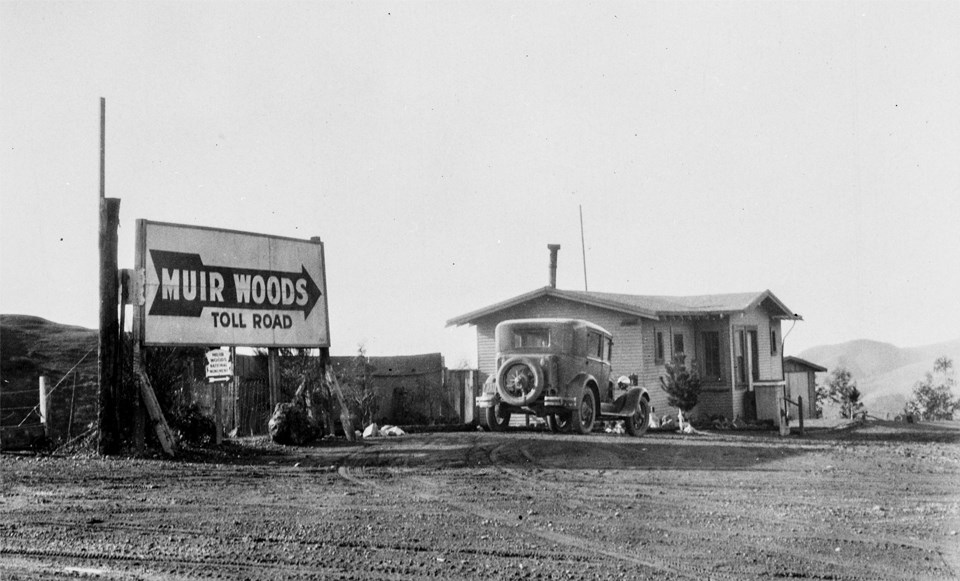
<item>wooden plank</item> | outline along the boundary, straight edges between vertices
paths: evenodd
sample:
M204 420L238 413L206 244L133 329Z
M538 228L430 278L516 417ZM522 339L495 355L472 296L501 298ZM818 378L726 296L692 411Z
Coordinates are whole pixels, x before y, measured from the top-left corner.
M153 423L155 431L164 453L171 457L175 457L176 443L172 433L164 417L149 379L144 369L137 369L140 380L140 391L142 400Z
M355 441L356 435L354 432L353 419L351 415L344 395L341 387L335 376L328 367L326 371L327 381L333 386L339 401L341 409L341 421L347 441Z

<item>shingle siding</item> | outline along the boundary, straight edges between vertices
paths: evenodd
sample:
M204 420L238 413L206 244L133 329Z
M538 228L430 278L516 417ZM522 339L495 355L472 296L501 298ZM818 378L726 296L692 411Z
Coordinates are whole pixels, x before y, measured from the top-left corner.
M495 364L496 350L494 332L497 321L483 321L477 325L478 357L478 368L481 375L481 380L485 381L486 377L496 372Z
M771 355L771 328L775 331L779 342L782 338L779 320L771 319L768 314L760 308L755 308L740 315L731 318L731 328L739 327L756 328L759 353L759 359L760 379L766 381L783 379L781 355L779 344L775 355Z
M724 391L707 391L701 392L698 404L690 414L695 417L703 417L708 418L714 416L722 416L729 419L731 414L733 396L729 389Z

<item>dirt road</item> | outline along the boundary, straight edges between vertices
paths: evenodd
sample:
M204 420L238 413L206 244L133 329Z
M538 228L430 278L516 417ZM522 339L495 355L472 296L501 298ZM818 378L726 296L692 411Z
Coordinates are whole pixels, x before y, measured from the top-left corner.
M0 455L0 579L86 578L133 579L719 579L960 579L960 422L915 425L874 422L858 429L779 438L773 433L719 432L698 436L652 433L641 439L613 435L563 436L536 432L423 434L351 444L329 442L310 448L280 448L260 440L244 440L179 461Z

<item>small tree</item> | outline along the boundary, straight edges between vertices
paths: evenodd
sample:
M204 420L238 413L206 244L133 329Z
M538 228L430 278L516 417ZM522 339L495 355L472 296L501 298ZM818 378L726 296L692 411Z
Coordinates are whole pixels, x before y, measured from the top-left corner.
M925 378L914 385L912 397L907 403L905 411L923 418L934 419L951 419L955 410L960 409L960 399L954 398L952 389L956 384L952 360L947 357L943 356L935 360L933 372L926 372Z
M817 418L823 418L823 406L825 402L830 400L828 390L826 385L818 383L815 387L815 412Z
M844 367L840 366L834 369L828 377L822 391L818 389L818 401L822 392L826 398L840 406L841 417L849 419L864 411L864 407L860 400L861 395L853 378L851 372Z
M371 365L366 354L365 346L361 343L358 347L357 353L351 361L349 366L343 373L341 378L344 390L344 395L351 410L364 426L373 421L379 408L380 398L375 389L373 382L373 374L375 367Z
M702 386L701 376L694 365L690 370L685 366L685 354L675 354L671 362L665 365L667 377L660 377L661 388L668 394L668 404L679 409L686 414L695 407L698 401Z

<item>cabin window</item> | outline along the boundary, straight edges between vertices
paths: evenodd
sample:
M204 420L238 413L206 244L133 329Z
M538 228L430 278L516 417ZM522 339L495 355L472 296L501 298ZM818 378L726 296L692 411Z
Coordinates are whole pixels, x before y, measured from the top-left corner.
M664 350L664 337L662 331L655 331L655 363L663 363L665 355Z
M684 336L681 334L677 334L673 336L673 355L683 354L685 353L684 346Z
M736 370L736 377L738 385L745 385L747 382L745 353L746 349L744 330L737 330L735 334L734 351Z
M545 348L550 346L550 335L548 329L522 329L514 332L514 348Z
M721 373L720 337L718 331L705 331L703 334L703 345L704 349L703 372L705 378L714 379L721 379Z
M778 346L776 330L771 328L770 333L770 353L772 356L778 354Z

